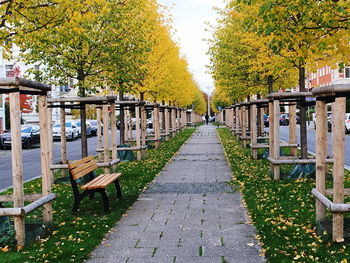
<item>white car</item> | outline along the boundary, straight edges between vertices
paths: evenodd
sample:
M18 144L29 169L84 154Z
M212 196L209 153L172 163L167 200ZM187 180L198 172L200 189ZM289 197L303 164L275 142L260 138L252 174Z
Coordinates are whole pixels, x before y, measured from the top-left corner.
M345 118L345 131L346 133L350 133L350 113L346 113Z
M71 121L69 121L65 123L66 140L73 140L77 139L79 135L76 123ZM53 128L53 139L56 140L60 140L61 138L61 124L59 123L57 124L55 124Z

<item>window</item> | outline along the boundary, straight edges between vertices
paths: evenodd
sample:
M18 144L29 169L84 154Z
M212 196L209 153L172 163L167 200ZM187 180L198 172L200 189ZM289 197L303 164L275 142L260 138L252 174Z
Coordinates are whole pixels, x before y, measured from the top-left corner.
M5 66L6 72L6 77L13 77L13 65L7 65Z
M350 68L345 68L345 78L350 78Z
M60 92L61 92L65 93L70 91L73 87L73 79L69 78L66 85L61 85L60 88Z

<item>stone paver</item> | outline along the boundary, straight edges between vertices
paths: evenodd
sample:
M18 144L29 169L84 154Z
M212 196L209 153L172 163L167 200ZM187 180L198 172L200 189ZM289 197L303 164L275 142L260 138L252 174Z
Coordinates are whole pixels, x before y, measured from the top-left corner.
M159 177L154 180L143 193L135 204L127 211L127 215L112 228L105 241L92 253L91 259L87 262L95 263L120 262L134 262L138 263L149 262L221 262L266 262L259 254L260 247L254 237L256 230L249 222L247 214L243 206L239 191L225 184L232 178L231 171L226 160L214 125L200 127L168 165L164 168Z

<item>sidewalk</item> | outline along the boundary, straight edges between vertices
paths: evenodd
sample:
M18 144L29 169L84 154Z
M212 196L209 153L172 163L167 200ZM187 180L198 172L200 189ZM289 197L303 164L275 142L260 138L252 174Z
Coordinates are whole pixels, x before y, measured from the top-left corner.
M248 217L241 201L240 193L224 183L231 180L232 174L224 155L215 127L211 125L207 126L203 125L196 132L180 150L178 155L164 168L160 175L149 186L123 218L111 231L104 242L92 253L92 257L88 262L96 263L117 262L162 262L211 262L265 262L259 251L260 247L254 237L256 231L253 226L248 224Z

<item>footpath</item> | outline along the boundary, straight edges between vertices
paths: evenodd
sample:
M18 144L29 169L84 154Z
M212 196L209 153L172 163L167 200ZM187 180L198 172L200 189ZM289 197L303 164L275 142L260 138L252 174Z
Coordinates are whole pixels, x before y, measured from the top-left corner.
M154 181L147 187L138 200L127 212L123 219L114 226L99 247L94 250L88 262L92 263L123 262L133 263L160 262L182 262L186 263L199 262L218 263L229 262L249 262L253 263L265 261L264 257L260 256L260 248L255 238L256 230L249 222L239 191L226 183L232 179L232 174L226 159L214 125L202 125L193 135Z

